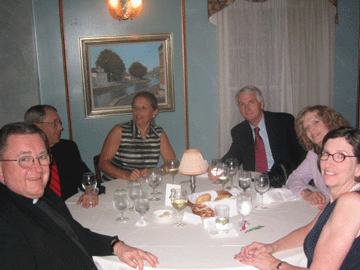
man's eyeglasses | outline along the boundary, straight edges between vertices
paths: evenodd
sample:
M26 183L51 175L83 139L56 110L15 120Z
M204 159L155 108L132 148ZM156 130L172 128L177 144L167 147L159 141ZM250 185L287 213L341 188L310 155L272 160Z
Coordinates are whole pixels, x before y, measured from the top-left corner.
M340 163L344 161L347 157L357 157L355 156L351 156L340 153L337 153L331 154L327 152L322 152L319 157L319 158L321 161L325 161L328 160L329 156L332 156L333 160L338 163Z
M35 159L34 157L30 156L24 156L17 160L13 160L5 159L0 160L1 161L17 161L22 168L25 169L31 168L33 166ZM46 166L50 165L52 159L50 155L48 154L43 154L36 158L37 159L38 159L40 165L42 166Z
M39 123L45 123L53 125L55 127L58 125L62 126L62 121L60 120L61 121L49 122L36 122Z

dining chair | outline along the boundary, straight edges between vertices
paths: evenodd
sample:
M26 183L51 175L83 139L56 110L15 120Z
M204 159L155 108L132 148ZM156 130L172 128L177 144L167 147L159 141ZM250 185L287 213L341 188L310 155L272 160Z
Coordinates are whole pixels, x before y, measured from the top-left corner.
M98 168L100 154L97 154L99 155L95 155L93 158L93 161L94 165L95 173L97 180L100 183L102 183L101 173L99 167Z

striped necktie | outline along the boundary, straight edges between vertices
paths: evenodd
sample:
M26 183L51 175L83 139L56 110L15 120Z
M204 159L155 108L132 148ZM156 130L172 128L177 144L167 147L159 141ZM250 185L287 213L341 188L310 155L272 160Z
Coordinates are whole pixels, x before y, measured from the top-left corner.
M255 154L256 170L257 172L266 173L268 168L266 153L264 143L259 133L260 130L257 126L255 129L254 127L255 135Z
M53 156L52 156L53 161L51 167L51 176L50 183L49 187L60 197L61 197L61 190L59 177L58 170L56 163L56 162Z

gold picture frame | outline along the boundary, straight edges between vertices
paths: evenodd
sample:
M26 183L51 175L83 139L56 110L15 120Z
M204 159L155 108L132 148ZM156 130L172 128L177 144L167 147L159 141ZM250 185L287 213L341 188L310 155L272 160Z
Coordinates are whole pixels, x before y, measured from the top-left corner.
M121 35L105 36L79 37L80 54L83 88L85 115L86 118L93 118L115 116L129 114L132 112L131 103L134 95L139 91L147 90L155 94L158 100L159 108L159 112L175 111L175 104L173 64L173 33L157 33L155 34Z

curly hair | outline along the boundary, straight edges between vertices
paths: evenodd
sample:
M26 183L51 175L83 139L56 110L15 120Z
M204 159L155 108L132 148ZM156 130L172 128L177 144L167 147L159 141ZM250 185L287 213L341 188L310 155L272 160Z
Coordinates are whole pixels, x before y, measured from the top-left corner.
M308 106L303 109L298 115L295 121L295 129L299 142L303 147L307 151L314 149L315 153L319 153L320 147L312 142L311 141L306 134L306 132L303 127L304 120L305 116L308 112L317 112L316 116L323 122L330 131L338 128L344 126L350 126L350 123L340 114L333 109L326 106L320 105L316 105L314 106Z

